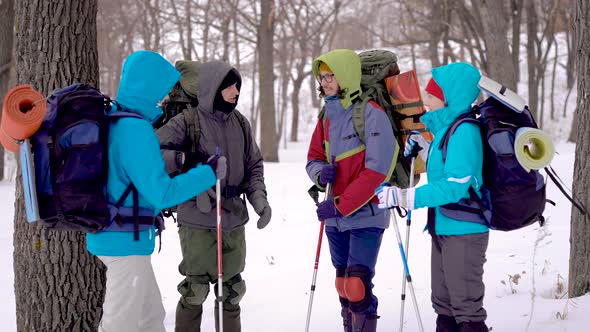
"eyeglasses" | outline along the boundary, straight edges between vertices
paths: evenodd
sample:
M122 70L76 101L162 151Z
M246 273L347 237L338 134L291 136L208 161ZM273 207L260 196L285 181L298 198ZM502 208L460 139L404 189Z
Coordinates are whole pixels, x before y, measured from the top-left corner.
M332 83L333 80L335 75L333 74L327 74L323 75L320 75L319 77L319 81L321 84L324 80L325 81L328 83Z

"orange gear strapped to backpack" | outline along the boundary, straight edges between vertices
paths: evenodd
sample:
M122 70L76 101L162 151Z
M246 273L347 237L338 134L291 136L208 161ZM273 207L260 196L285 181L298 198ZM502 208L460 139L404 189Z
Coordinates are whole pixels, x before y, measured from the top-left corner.
M4 100L2 112L2 121L0 124L0 143L8 150L16 153L20 152L19 141L30 137L39 129L46 114L46 106L45 97L41 94L33 89L30 85L20 85L10 90L7 94Z

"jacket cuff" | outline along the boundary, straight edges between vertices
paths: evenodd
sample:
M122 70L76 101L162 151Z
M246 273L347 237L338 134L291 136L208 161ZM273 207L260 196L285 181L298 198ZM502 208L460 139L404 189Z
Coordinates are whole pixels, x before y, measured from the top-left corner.
M326 188L320 184L319 180L320 174L320 173L319 171L315 178L315 184L318 188L320 191L325 192Z

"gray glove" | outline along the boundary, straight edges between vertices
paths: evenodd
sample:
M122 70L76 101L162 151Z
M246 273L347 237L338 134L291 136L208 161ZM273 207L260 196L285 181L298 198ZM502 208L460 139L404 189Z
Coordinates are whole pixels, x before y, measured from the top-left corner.
M216 195L215 191L211 188L208 189L208 190L202 193L196 197L197 208L203 213L209 213L213 208L213 203L216 199Z
M225 156L213 155L209 157L206 163L207 164L212 168L216 175L217 179L221 180L225 178L227 174L227 160Z
M261 192L254 194L251 203L255 211L260 217L257 223L257 228L262 229L266 227L270 221L272 215L272 211L265 194Z

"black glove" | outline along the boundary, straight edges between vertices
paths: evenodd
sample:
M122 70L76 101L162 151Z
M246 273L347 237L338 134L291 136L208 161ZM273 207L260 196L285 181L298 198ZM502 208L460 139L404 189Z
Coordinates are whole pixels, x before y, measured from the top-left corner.
M215 154L208 158L207 162L205 163L208 165L212 168L216 175L217 179L221 180L225 178L227 174L227 159L223 156L222 156Z

